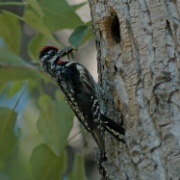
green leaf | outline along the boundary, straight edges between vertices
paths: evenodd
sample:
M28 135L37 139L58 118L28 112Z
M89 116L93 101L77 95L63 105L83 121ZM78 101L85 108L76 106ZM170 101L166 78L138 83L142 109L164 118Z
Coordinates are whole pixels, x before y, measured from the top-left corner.
M42 18L44 15L44 14L41 8L37 2L36 0L27 0L28 5L29 5L33 8L31 9L35 9L34 10L39 16L40 17Z
M9 13L5 12L4 12L0 14L0 27L1 25L0 31L0 35L4 41L8 48L17 54L19 53L21 37L21 29L19 21L17 18Z
M20 16L9 11L3 10L1 11L3 12L10 15L11 16L21 21L23 21L23 18Z
M30 160L30 162L32 173L35 179L38 180L42 179L43 180L58 180L62 179L64 172L65 174L66 166L66 155L64 151L59 155L61 156L57 156L44 144L42 144L38 146L33 150Z
M3 48L0 48L0 63L6 64L4 63L6 63L10 65L15 65L13 66L18 65L24 65L24 66L28 64L21 58L17 55L7 49Z
M10 81L24 80L28 79L32 79L32 78L34 79L39 78L39 75L34 71L30 69L27 68L29 67L9 67L1 68L0 66L0 82L5 82L3 83Z
M0 6L9 6L7 5L14 6L25 6L25 3L21 2L13 2L15 1L11 2L1 2L2 0L0 2Z
M73 114L70 110L66 103L63 101L58 101L58 102L50 100L51 99L47 96L41 95L39 102L41 109L40 116L37 122L37 127L41 136L42 136L43 140L53 151L56 155L59 155L64 148L66 144L68 136L73 124Z
M14 111L7 108L1 107L0 108L0 160L7 157L13 150L17 141L17 137L15 136L14 129L16 119L17 115Z
M34 60L38 60L39 56L39 52L41 47L46 43L46 38L45 36L41 34L38 34L35 36L34 37L29 44L29 53L32 59Z
M76 155L74 163L72 172L71 172L69 177L68 180L79 180L77 179L82 180L87 180L85 173L84 161L84 157L80 156L81 155Z
M40 74L36 68L28 64L20 58L20 57L4 48L0 48L0 82L4 82L18 80L22 80L32 78L36 78L40 76Z
M75 12L75 9L68 4L65 0L53 0L51 4L49 0L37 0L44 13L43 21L45 24L49 29L52 32L62 29L68 28L69 29L74 29L74 28L83 24L84 24L79 17Z
M37 13L33 11L31 7L28 6L25 11L23 18L24 21L36 30L48 38L52 41L58 46L60 45L54 38L52 34L50 32L48 28L43 22L43 20L36 14Z
M87 4L87 2L83 2L75 5L72 5L73 9L76 10L80 8L86 4Z
M69 42L73 45L77 47L78 47L84 43L85 42L92 37L92 33L90 23L89 23L86 25L77 27L71 35L69 39Z
M10 98L14 95L20 90L22 86L22 82L20 81L15 81L17 82L13 82L8 91L8 95L7 93L8 98Z

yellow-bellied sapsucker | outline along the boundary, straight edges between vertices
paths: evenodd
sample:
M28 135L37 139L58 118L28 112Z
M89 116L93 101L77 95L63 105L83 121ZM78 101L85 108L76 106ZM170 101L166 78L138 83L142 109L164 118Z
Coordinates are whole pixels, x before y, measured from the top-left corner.
M76 62L72 61L65 61L61 58L67 55L71 54L74 49L70 47L59 50L55 47L49 46L45 46L40 52L39 56L40 62L45 72L51 75L56 81L62 91L64 95L65 99L74 112L77 117L86 130L91 133L97 144L101 150L104 150L104 140L103 135L105 130L124 143L124 128L114 122L105 116L101 113L96 93L96 84L91 75L86 68L82 65Z

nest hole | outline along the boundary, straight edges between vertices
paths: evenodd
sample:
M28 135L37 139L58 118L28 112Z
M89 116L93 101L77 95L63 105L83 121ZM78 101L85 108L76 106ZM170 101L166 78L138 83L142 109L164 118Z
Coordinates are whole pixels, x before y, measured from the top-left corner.
M103 31L104 29L106 34L107 40L109 43L110 47L114 47L112 46L119 44L121 40L120 29L120 25L118 17L115 11L111 10L111 15L105 18L103 22Z
M116 14L114 15L113 15L111 23L111 36L113 40L117 43L120 43L121 39L120 34L120 26L118 18Z

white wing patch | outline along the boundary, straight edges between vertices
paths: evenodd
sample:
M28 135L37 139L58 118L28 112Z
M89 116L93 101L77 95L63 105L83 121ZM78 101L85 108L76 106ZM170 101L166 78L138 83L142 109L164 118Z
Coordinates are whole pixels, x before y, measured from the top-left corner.
M78 64L76 66L77 70L78 69L80 76L84 83L82 84L86 86L84 86L89 92L87 85L90 87L92 85L89 84L89 80L87 79L86 72L84 67Z
M77 64L76 63L75 61L71 61L69 62L64 66L67 67L73 64Z

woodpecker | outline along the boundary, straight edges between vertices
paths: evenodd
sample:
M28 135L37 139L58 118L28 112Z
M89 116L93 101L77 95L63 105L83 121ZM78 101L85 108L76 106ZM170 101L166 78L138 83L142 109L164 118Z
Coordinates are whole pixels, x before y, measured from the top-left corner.
M124 128L117 124L107 117L101 113L99 103L98 103L96 86L97 86L92 76L86 68L81 64L77 62L73 61L66 61L61 58L68 56L73 54L71 53L75 50L73 47L69 47L62 49L58 50L58 48L51 46L46 46L41 49L39 54L39 58L41 65L45 72L49 74L57 83L64 95L65 99L75 114L80 122L84 127L92 136L95 140L98 146L102 150L104 150L104 136L103 138L104 131L108 131L111 134L116 138L125 144L124 135Z

